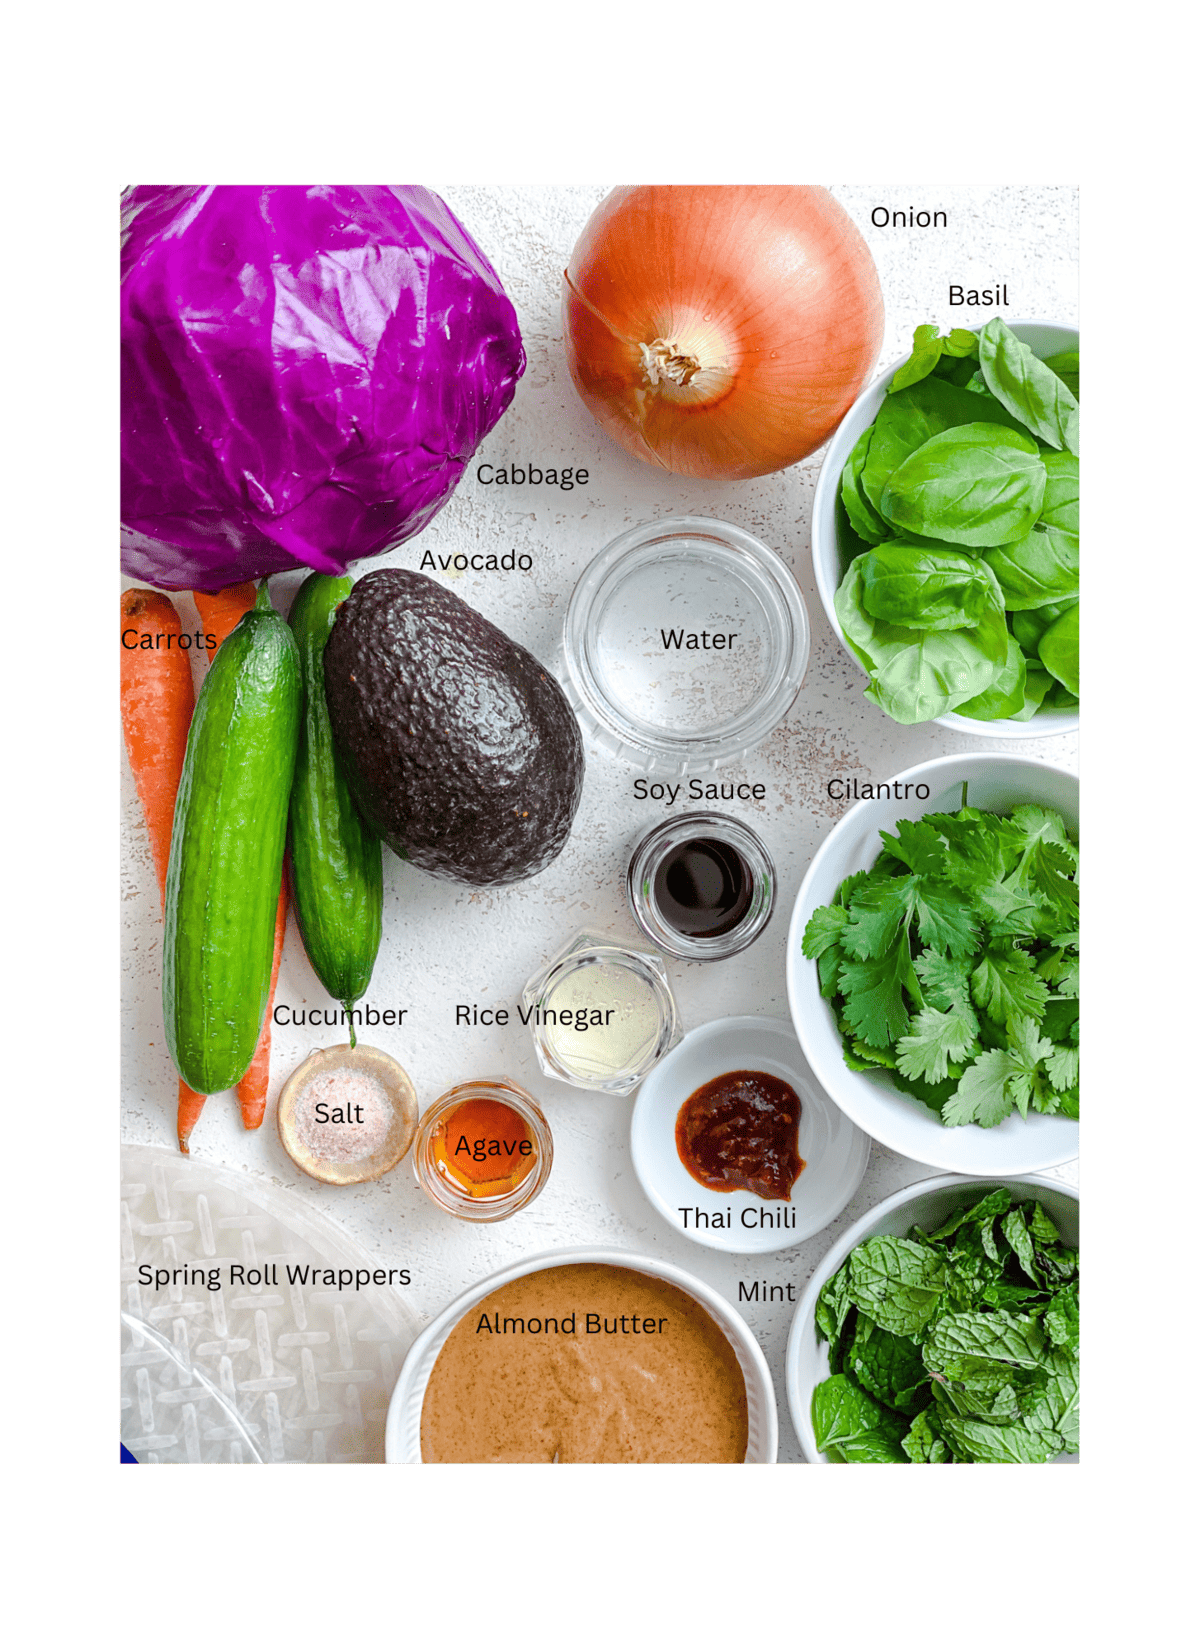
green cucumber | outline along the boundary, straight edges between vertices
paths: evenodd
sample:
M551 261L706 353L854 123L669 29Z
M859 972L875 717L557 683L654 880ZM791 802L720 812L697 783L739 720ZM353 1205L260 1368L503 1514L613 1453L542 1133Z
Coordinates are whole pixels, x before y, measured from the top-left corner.
M301 710L300 662L295 640L285 620L271 609L264 579L255 604L218 649L196 703L175 810L166 888L163 984L166 1037L171 1056L183 1080L198 1093L209 1094L235 1086L252 1062L267 1005L273 961L274 933Z
M357 1045L352 1006L366 993L380 945L382 924L382 857L380 840L360 815L336 760L325 694L323 655L339 605L350 595L352 579L313 573L300 586L289 617L299 647L304 695L303 719L290 806L290 845L293 904L306 952L323 987L346 1008L351 1046Z

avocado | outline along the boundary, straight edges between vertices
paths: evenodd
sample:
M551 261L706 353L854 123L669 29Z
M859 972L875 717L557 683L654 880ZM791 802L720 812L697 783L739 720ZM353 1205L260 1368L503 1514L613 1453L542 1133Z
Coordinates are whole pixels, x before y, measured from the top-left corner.
M326 696L337 756L362 816L393 850L432 875L479 885L507 884L542 871L564 847L580 799L584 766L582 740L574 713L554 677L534 657L452 593L422 574L402 569L378 569L360 579L339 609L324 654Z

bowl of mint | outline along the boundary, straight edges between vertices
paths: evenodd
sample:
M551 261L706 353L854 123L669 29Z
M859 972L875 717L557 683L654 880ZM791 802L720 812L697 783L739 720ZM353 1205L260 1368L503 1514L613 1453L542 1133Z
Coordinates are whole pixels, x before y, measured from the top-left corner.
M977 331L917 326L912 351L861 394L832 439L815 491L812 556L819 595L834 631L870 678L865 696L898 723L931 722L985 738L1031 739L1073 731L1078 727L1079 517L1079 378L1077 329L1042 321L1007 322L996 316Z
M1069 1463L1079 1452L1079 1319L1078 1192L1068 1185L1036 1176L991 1180L946 1176L909 1186L880 1203L846 1232L819 1264L798 1305L785 1357L785 1380L791 1414L805 1457L810 1463Z
M1068 1161L1078 1155L1079 1073L1078 778L1065 770L1011 754L979 753L941 757L898 774L843 816L817 851L798 893L787 942L787 982L793 1021L812 1071L840 1108L871 1137L902 1155L954 1173L1026 1174Z

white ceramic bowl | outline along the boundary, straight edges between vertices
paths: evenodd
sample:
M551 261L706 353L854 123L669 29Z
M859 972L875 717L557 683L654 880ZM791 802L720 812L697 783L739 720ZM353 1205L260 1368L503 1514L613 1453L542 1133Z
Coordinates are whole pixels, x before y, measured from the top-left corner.
M642 1082L631 1120L631 1150L635 1171L649 1200L674 1231L702 1245L732 1253L766 1253L788 1248L816 1234L840 1214L857 1190L868 1160L870 1142L815 1082L790 1023L747 1015L711 1022L688 1034ZM724 1073L740 1069L763 1071L789 1084L802 1100L797 1149L806 1166L794 1184L790 1201L762 1199L748 1190L714 1192L692 1177L677 1154L675 1127L680 1106L696 1089ZM731 1220L730 1226L696 1228L692 1212L685 1227L680 1209L698 1209L711 1219L715 1215Z
M835 594L851 558L843 555L838 543L836 504L844 465L860 435L877 417L893 374L908 355L894 361L856 401L831 439L816 487L812 523L812 552L817 588L830 625L851 659L860 670L861 663L845 643L834 605ZM1046 710L1025 723L1006 719L989 722L978 721L952 713L936 719L938 725L981 738L1029 740L1077 731L1079 723L1078 710ZM1042 357L1078 347L1079 330L1044 321L1015 321L1008 323L1017 337Z
M830 1463L818 1449L811 1419L812 1390L829 1374L828 1344L817 1337L814 1310L821 1289L859 1243L874 1235L905 1236L913 1224L935 1231L958 1208L976 1201L1001 1185L1009 1187L1017 1201L1040 1200L1067 1244L1075 1247L1079 1241L1078 1190L1035 1175L996 1179L971 1179L948 1175L910 1185L881 1202L846 1231L818 1265L801 1298L788 1340L785 1362L785 1382L790 1414L806 1460L811 1463ZM1078 1457L1063 1456L1064 1462Z
M451 1331L465 1314L495 1290L512 1281L538 1271L572 1264L602 1264L621 1267L664 1280L695 1299L720 1327L734 1350L745 1381L748 1413L748 1442L745 1464L774 1463L778 1450L778 1421L774 1389L766 1360L749 1328L734 1308L706 1283L666 1261L617 1249L587 1247L544 1253L499 1271L464 1292L420 1334L408 1352L390 1402L385 1431L385 1462L419 1464L421 1414L427 1385L437 1358Z
M862 800L841 819L816 853L797 896L787 943L787 985L793 1020L812 1071L838 1105L868 1134L897 1153L948 1171L969 1174L1024 1174L1059 1164L1078 1155L1078 1122L1059 1116L1013 1114L996 1127L946 1127L926 1105L895 1088L887 1071L855 1072L845 1065L841 1038L831 1005L821 998L816 964L803 957L801 946L805 927L814 910L831 902L840 883L854 872L871 867L882 849L879 830L893 831L899 818L917 819L931 812L959 810L963 782L968 782L968 803L988 811L1003 812L1023 803L1043 804L1060 812L1072 830L1078 828L1078 779L1067 771L1020 756L996 752L945 756L906 770L889 784L929 785L928 798Z

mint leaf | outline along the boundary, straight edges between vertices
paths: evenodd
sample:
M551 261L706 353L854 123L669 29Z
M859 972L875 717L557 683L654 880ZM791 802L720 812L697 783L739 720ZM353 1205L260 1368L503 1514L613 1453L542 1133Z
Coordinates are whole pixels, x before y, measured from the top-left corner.
M1034 1317L1020 1317L1004 1311L962 1313L942 1316L934 1323L924 1347L924 1362L931 1372L947 1372L946 1363L965 1357L1015 1364L1018 1368L1035 1368L1041 1361L1046 1349L1046 1338ZM1014 1209L1004 1223L1020 1214ZM1004 1379L1011 1379L1011 1370L1007 1370Z
M1073 1289L1066 1289L1055 1296L1043 1314L1042 1321L1046 1334L1053 1345L1070 1351L1078 1349L1080 1321L1078 1292Z
M1061 1451L1061 1440L1052 1434L1042 1435L1030 1431L1020 1423L1008 1425L947 1414L940 1417L940 1422L956 1453L966 1460L981 1463L1044 1463Z
M910 1416L927 1402L929 1377L918 1346L910 1337L898 1335L877 1326L860 1313L857 1319L854 1338L848 1353L849 1368L862 1387L888 1407Z
M936 1311L945 1285L946 1267L936 1252L905 1239L889 1236L867 1238L850 1256L850 1295L857 1307L879 1326L899 1335L913 1335L925 1326Z
M815 1314L818 1333L833 1344L838 1341L853 1303L849 1294L849 1265L843 1265L835 1275L824 1285L819 1294Z
M1029 1216L1029 1231L1038 1249L1057 1248L1062 1244L1059 1232L1040 1202L1034 1201L1026 1206Z
M1012 1194L1006 1188L1000 1187L986 1196L977 1204L962 1209L935 1231L929 1234L928 1241L935 1242L947 1238L965 1225L977 1225L990 1224L998 1214L1005 1212L1011 1206Z
M930 1410L926 1408L917 1415L902 1442L902 1449L912 1463L943 1463L949 1458L944 1442L933 1430L930 1419Z
M828 1378L816 1386L813 1393L811 1415L818 1448L823 1452L832 1446L839 1447L877 1425L883 1418L883 1411L878 1403L842 1373Z
M1035 1285L1041 1286L1043 1280L1037 1265L1032 1237L1026 1227L1023 1207L1013 1209L1002 1222L1001 1230L1017 1258L1021 1268Z

